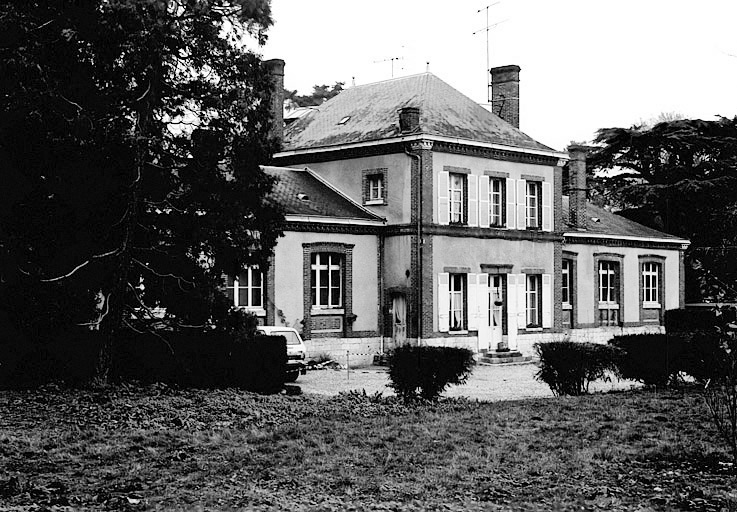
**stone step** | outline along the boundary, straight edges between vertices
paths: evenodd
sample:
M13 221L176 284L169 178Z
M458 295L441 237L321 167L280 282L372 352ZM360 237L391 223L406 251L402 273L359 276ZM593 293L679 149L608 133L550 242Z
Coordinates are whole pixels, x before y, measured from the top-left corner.
M533 361L531 356L522 356L521 354L517 356L499 357L501 356L490 357L486 356L479 358L479 363L484 364L492 364L490 365L498 364L521 363L525 363Z
M509 350L507 351L492 351L484 353L482 357L493 358L502 358L517 357L521 357L522 353L518 351L514 350Z

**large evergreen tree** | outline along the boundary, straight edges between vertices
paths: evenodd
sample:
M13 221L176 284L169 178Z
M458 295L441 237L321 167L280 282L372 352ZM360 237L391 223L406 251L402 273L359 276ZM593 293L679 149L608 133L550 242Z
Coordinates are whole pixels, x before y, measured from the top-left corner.
M589 159L595 197L601 203L611 206L625 216L654 228L689 239L693 242L687 252L687 299L737 300L737 169L737 119L720 118L713 121L679 119L661 122L651 127L613 128L599 130L596 142L599 146Z
M279 235L280 212L265 199L273 183L260 169L276 147L269 137L271 82L259 57L245 46L250 40L262 45L271 20L269 0L90 0L81 2L20 0L5 3L0 19L0 162L4 184L0 188L0 307L34 340L70 324L99 328L104 335L98 365L98 375L104 379L110 366L111 342L122 329L142 329L151 320L153 307L165 308L171 327L198 326L224 317L225 301L219 290L223 273L236 273L247 264L264 264Z

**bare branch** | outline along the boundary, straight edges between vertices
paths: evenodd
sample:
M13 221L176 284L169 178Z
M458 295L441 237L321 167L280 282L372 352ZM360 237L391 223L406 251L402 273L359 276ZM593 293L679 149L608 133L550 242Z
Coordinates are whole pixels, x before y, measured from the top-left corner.
M96 321L86 323L76 324L82 326L99 326L104 318L109 312L109 300L112 293L108 293L108 296L104 297L105 301L105 310L99 317Z
M57 281L62 280L69 277L92 261L96 259L100 259L106 257L114 255L120 252L120 248L101 254L92 256L86 261L78 265L68 273L63 275L48 279L41 279L40 282L53 282Z
M156 271L147 265L136 258L132 258L132 261L136 263L145 269L149 271L155 275L163 278L170 277L176 279L180 282L184 282L194 287L194 283L180 276L175 275L170 273L166 274L162 274Z

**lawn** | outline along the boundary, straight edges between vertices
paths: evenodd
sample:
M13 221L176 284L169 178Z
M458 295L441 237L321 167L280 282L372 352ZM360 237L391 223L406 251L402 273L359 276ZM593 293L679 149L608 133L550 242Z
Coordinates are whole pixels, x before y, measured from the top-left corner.
M410 407L391 399L352 393L335 397L299 396L262 396L234 390L175 390L164 386L140 387L121 386L109 391L71 391L50 387L40 391L0 392L0 510L286 510L737 510L737 476L710 423L698 392L658 392L634 391L579 397L484 403L456 400Z

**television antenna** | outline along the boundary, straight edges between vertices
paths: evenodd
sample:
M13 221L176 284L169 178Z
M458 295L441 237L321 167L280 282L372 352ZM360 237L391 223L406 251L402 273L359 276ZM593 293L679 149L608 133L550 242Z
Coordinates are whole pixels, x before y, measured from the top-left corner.
M478 30L474 31L472 35L475 35L485 30L486 35L486 69L487 91L487 103L491 104L491 90L490 61L489 31L489 30L508 20L506 19L493 24L489 24L489 8L498 4L502 1L500 0L490 4L483 8L477 10L477 13L484 11L486 12L486 26Z
M376 63L391 62L391 76L393 79L394 75L394 62L396 61L403 60L404 58L400 56L401 57L393 57L381 60L373 61L373 63Z

